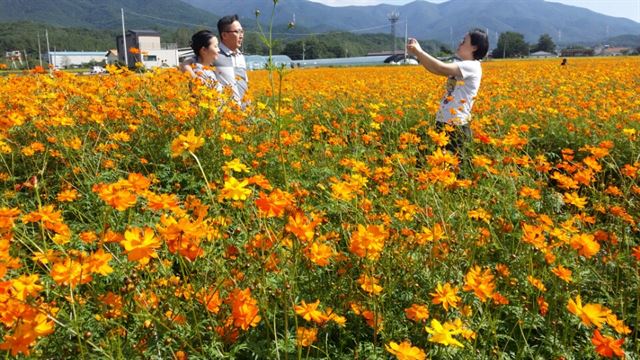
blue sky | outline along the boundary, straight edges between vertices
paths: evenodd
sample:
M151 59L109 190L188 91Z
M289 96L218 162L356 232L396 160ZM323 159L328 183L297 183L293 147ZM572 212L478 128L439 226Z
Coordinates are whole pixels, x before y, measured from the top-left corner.
M640 23L640 0L547 0L549 1L586 8L602 14L619 17L624 17ZM382 3L402 5L415 0L310 0L332 6L363 5L373 5ZM430 2L439 3L447 0L429 0Z

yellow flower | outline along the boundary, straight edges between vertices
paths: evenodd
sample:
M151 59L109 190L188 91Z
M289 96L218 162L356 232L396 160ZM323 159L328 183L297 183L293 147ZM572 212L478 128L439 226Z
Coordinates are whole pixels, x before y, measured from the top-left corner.
M223 170L226 172L234 171L237 172L243 172L247 173L249 172L249 168L245 165L238 159L235 159L225 163L225 166L223 166Z
M244 187L248 185L247 179L240 181L233 177L229 177L225 182L220 194L222 199L238 201L239 200L246 200L249 195L251 194L251 190Z
M461 343L452 336L461 334L461 329L453 329L449 326L445 327L436 319L432 319L431 323L431 327L425 327L425 330L431 335L428 340L431 342L433 342L448 346L452 345L460 347L464 347L462 343Z
M589 327L594 324L597 328L601 328L603 324L607 321L607 318L611 311L602 305L590 303L582 306L580 295L577 295L575 301L570 299L567 306L568 311L579 317L584 325Z

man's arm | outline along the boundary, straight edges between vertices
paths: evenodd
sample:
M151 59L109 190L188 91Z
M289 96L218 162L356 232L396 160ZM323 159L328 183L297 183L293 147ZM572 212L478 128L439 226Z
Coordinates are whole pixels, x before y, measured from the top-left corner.
M197 77L197 76L194 71L192 66L193 62L193 60L191 59L186 59L186 60L182 62L179 66L179 68L182 72L186 72L187 73L192 77L194 78Z
M421 48L417 40L412 38L408 41L407 48L408 52L416 56L420 64L427 70L437 75L446 76L461 77L462 75L461 71L458 65L454 63L445 63L430 55L423 50Z

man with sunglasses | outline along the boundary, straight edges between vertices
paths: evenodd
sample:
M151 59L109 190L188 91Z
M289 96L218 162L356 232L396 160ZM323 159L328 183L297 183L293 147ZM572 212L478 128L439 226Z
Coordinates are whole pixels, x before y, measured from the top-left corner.
M240 50L244 37L244 31L239 21L238 15L223 16L218 22L217 26L220 36L221 42L219 46L220 50L220 54L214 63L216 70L218 81L224 86L230 86L233 91L233 96L236 101L244 107L245 103L243 98L248 88L248 79L246 62L244 56Z

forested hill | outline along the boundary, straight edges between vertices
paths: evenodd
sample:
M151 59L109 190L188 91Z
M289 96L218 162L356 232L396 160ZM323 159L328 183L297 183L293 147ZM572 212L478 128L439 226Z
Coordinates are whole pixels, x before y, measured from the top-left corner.
M177 0L72 0L0 0L0 22L32 21L63 27L74 27L117 30L121 25L121 8L124 9L127 28L139 29L144 28L155 28L159 27L174 28L190 26L199 26L214 27L219 17L208 11L196 8L184 2Z

